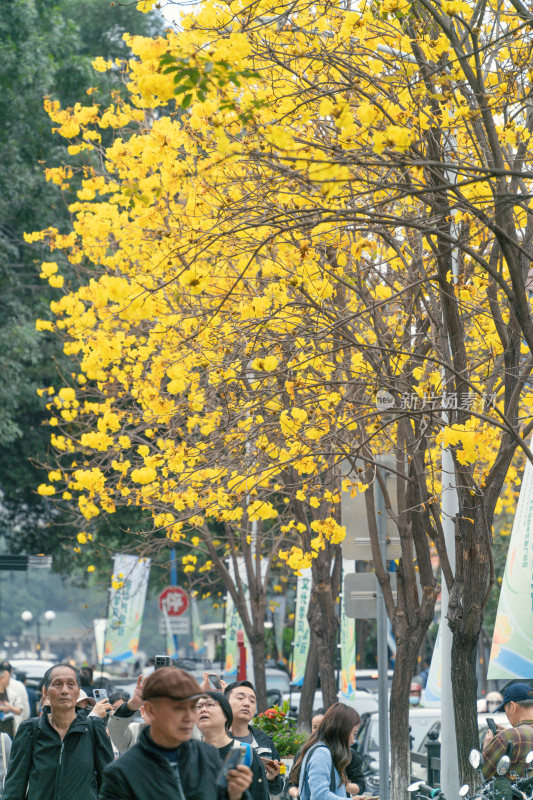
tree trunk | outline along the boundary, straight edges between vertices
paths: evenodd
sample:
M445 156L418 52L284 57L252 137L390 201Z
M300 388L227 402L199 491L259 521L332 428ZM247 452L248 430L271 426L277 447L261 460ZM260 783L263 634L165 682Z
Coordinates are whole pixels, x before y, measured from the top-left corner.
M480 781L478 771L472 769L468 761L469 752L473 748L479 748L479 738L477 722L477 714L471 710L476 708L477 694L476 664L477 660L477 633L473 638L455 634L453 638L452 653L452 684L457 742L460 784L467 783L474 788Z
M408 638L397 641L396 658L391 691L390 706L390 740L391 762L391 800L404 800L407 796L407 787L410 782L410 740L406 733L409 729L409 690L413 674L416 667L420 635L416 639Z
M477 646L483 620L483 614L493 577L491 566L490 534L486 527L485 511L481 499L466 497L461 492L460 513L456 522L456 553L457 561L454 581L448 605L448 619L453 635L451 667L460 782L476 785L479 779L468 763L468 755L471 749L479 746L477 719Z
M299 709L297 723L299 729L304 728L310 728L313 708L313 702L318 683L318 659L316 637L311 628L310 638L310 642L303 683L301 692Z
M254 681L258 712L264 711L268 707L267 696L265 668L265 637L258 632L250 638L250 645L252 652L253 661Z
M335 672L335 664L337 637L339 622L336 602L340 588L340 573L342 560L339 547L332 548L327 545L312 563L313 586L312 591L312 601L309 607L308 617L310 628L316 637L317 659L324 705L329 706L337 701L337 684ZM335 554L332 568L333 552Z

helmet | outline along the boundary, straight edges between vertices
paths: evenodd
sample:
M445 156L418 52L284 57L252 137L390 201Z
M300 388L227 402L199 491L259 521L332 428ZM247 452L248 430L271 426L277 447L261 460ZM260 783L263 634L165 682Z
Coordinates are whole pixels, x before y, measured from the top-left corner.
M503 701L503 698L500 692L494 691L490 692L486 695L486 703L488 712L495 712L496 710L500 710L501 705Z

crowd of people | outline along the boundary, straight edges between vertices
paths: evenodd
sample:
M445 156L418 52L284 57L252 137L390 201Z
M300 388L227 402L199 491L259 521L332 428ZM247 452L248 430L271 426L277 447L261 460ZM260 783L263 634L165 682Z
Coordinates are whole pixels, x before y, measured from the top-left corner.
M131 698L120 691L102 699L94 698L86 675L82 679L71 664L57 664L46 671L38 710L23 683L13 678L9 664L0 662L0 750L2 758L2 800L158 800L267 800L288 796L302 800L336 800L359 797L365 789L362 759L353 746L360 723L359 713L349 705L338 703L314 712L309 739L297 755L287 780L282 777L280 756L270 736L252 724L257 709L254 685L240 680L213 692L206 672L202 685L188 672L173 666L158 668L145 677L140 674ZM519 774L526 754L533 746L533 690L526 684L514 684L505 690L499 710L505 710L512 727L486 739L484 774L489 777L499 756L512 744L511 762Z
M2 758L1 800L157 800L268 800L285 796L287 792L304 800L332 800L361 794L364 788L361 760L351 748L360 721L357 712L342 703L318 711L313 717L311 737L295 760L295 766L287 780L281 776L281 760L272 738L252 724L257 708L254 684L240 680L213 692L206 673L201 685L188 672L172 666L159 668L146 676L140 675L131 697L119 691L102 700L93 697L90 674L78 673L71 664L56 664L45 673L40 700L28 693L24 684L12 678L9 664L0 664L0 723L7 723L0 731Z

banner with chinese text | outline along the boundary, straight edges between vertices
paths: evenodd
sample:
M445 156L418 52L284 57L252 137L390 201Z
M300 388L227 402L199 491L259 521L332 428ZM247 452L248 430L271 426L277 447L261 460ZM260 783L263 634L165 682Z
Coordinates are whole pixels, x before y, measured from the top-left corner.
M105 659L112 661L125 661L134 659L138 649L140 633L150 570L150 559L143 559L133 555L115 554L114 559L113 574L111 584L105 643Z
M307 617L308 608L311 595L312 581L312 577L311 568L302 570L297 580L293 649L292 670L291 678L294 685L298 686L302 686L304 678L306 662L309 648L310 638L310 632Z

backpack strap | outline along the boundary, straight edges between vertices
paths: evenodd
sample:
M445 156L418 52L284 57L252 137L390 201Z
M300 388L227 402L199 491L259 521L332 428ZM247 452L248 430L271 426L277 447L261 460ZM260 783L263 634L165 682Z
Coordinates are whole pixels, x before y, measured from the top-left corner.
M311 747L307 753L305 762L304 771L304 781L307 780L307 768L311 754L318 748L326 748L329 752L329 747L323 742L318 742ZM330 777L330 792L334 794L336 793L336 782L335 769L332 758L331 764Z

